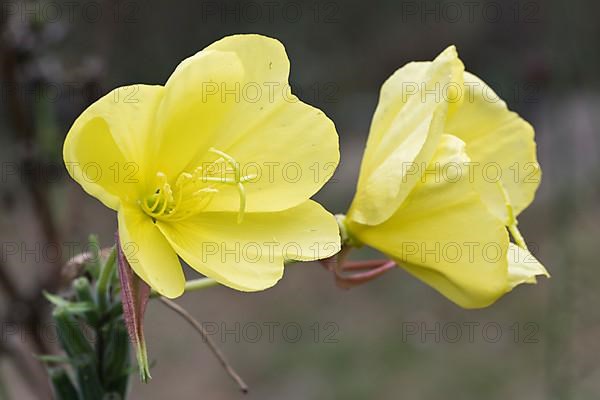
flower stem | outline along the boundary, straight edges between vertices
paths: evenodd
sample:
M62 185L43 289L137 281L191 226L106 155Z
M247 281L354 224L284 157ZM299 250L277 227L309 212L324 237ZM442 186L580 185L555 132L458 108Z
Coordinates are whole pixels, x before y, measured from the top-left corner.
M217 286L218 282L211 278L201 278L192 280L186 282L185 287L185 291L191 291L200 290L208 287Z
M185 292L201 290L207 288L219 285L218 282L211 278L199 278L197 279L190 280L185 283ZM161 295L153 289L150 296L152 298L156 298Z

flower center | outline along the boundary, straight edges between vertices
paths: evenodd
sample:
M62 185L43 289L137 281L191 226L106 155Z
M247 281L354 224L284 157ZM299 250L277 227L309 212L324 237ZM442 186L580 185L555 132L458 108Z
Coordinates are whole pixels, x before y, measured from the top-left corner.
M177 177L173 186L169 183L168 177L162 172L156 173L156 189L152 194L138 201L139 204L145 213L155 220L180 220L202 211L207 207L222 185L236 186L239 197L239 208L237 222L242 222L246 206L246 193L244 184L255 178L254 174L243 176L241 175L239 163L232 157L226 153L211 147L209 151L219 157L210 164L198 167L190 173L184 172Z

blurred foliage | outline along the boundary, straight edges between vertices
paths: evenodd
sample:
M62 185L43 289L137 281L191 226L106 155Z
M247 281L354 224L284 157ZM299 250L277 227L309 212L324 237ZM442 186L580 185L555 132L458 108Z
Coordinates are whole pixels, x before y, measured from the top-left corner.
M55 398L59 400L88 400L125 399L127 394L129 378L131 371L129 339L123 317L123 308L120 300L114 249L106 259L101 259L98 252L81 266L83 275L72 281L70 293L61 296L45 293L46 299L55 306L52 315L60 344L65 357L48 355L39 357L49 365L48 370ZM92 237L92 246L96 245L96 239Z

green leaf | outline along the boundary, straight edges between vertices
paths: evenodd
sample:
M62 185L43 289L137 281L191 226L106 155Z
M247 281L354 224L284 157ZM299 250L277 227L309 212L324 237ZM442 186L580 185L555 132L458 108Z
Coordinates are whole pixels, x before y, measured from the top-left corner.
M112 249L106 261L102 266L100 270L100 274L96 286L96 296L100 313L104 313L106 311L110 296L111 285L112 277L116 268L116 263L117 251L115 245Z
M123 321L119 319L110 324L105 325L102 330L102 334L105 338L106 346L104 352L104 361L102 373L104 380L106 390L114 393L118 393L124 398L128 387L131 368L130 357L130 349L128 333Z
M97 326L99 319L99 313L96 307L93 291L91 285L89 281L86 277L81 277L74 280L72 284L76 294L77 299L80 304L91 304L94 306L91 310L84 312L85 317L89 325L95 327Z
M48 370L54 394L55 399L60 400L79 400L80 397L68 374L65 369L61 368L52 368Z
M90 343L83 332L81 326L69 312L64 307L60 307L54 310L53 315L56 325L58 336L62 345L72 362L77 378L77 382L82 398L86 400L102 400L104 394L104 390L100 380L97 368L97 359L95 350Z
M101 249L98 238L97 234L90 234L88 238L89 247L91 255L90 261L87 264L86 269L90 274L94 280L98 279L100 273L101 259Z
M58 308L64 309L73 314L79 314L83 313L88 312L95 309L95 305L93 303L85 302L71 302L59 296L54 295L44 291L43 293L46 299L53 304Z
M119 300L119 302L113 303L105 313L103 316L103 322L105 323L109 323L113 321L122 317L123 315L123 309L122 304ZM123 323L122 319L120 323Z
M69 357L56 355L39 355L35 357L44 363L51 364L71 364L71 360Z

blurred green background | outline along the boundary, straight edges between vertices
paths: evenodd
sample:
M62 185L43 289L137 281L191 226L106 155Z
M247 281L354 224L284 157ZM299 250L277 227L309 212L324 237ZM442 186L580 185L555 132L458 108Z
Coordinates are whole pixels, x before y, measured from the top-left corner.
M430 60L451 43L456 45L466 68L488 82L509 105L534 125L543 178L535 203L522 214L520 227L535 254L549 269L553 279L541 279L537 286L521 286L486 310L464 311L399 269L370 284L347 291L337 289L329 273L315 263L289 266L281 283L263 293L243 294L221 287L185 295L178 301L215 332L213 336L251 387L247 399L506 399L600 399L600 320L599 305L600 209L599 138L600 3L593 1L352 1L81 1L8 1L1 3L1 54L0 156L2 163L0 229L2 248L0 287L0 398L23 399L43 398L45 377L30 354L56 345L51 334L38 328L46 326L48 310L36 294L40 286L54 287L58 270L68 257L67 243L81 251L89 233L97 231L104 246L110 246L116 226L116 216L67 178L61 162L62 141L72 121L87 105L114 87L135 83L163 83L181 60L224 36L236 33L262 33L284 42L291 62L291 86L301 99L322 109L336 123L340 137L342 160L334 180L317 197L332 212L344 212L351 199L368 128L382 82L395 70L411 60ZM134 380L131 399L229 399L242 397L199 338L179 317L155 302L149 306L146 328L154 378L147 386ZM46 244L61 243L59 255Z

